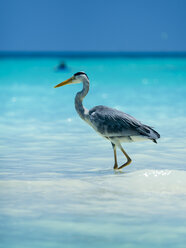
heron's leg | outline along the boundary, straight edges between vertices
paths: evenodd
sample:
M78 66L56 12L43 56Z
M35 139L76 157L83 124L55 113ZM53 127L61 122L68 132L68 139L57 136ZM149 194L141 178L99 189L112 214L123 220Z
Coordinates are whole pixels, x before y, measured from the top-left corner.
M114 161L115 161L114 165L114 169L118 169L117 157L116 152L116 145L115 144L111 142L113 148L114 154Z
M120 166L118 169L121 169L126 166L130 164L132 161L131 159L122 147L121 145L119 146L121 150L127 159L127 162Z

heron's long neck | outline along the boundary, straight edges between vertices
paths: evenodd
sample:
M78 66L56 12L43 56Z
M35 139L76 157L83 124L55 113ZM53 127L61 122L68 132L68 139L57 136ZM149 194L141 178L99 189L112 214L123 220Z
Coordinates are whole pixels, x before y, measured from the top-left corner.
M76 110L82 119L85 119L86 117L87 112L88 114L88 110L83 106L82 102L84 98L87 94L89 90L89 81L85 79L83 81L83 90L77 93L75 99L75 106Z

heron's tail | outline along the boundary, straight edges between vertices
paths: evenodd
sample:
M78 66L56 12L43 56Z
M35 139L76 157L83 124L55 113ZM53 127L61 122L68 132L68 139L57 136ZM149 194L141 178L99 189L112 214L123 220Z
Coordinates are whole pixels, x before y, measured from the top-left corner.
M160 134L151 127L146 125L141 126L139 129L138 129L141 134L148 137L150 139L155 143L157 143L156 139L159 139L160 138Z
M155 136L153 138L149 138L155 143L157 143L156 139L159 139L160 138L160 134L151 127L148 126L148 127L151 131L150 135L151 133L151 136Z

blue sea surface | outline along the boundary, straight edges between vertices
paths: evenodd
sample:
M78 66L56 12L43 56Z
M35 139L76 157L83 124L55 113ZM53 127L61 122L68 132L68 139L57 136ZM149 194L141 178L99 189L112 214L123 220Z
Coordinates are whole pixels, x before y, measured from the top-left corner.
M0 219L0 248L39 248L45 247L55 248L112 247L120 248L153 247L186 248L186 57L111 57L98 57L70 57L62 58L69 67L63 71L56 71L55 67L61 62L60 57L1 57L0 62ZM116 108L133 116L143 123L151 126L162 135L157 145L150 141L131 143L123 143L123 147L132 159L132 163L119 172L113 171L114 159L111 144L96 133L93 129L80 119L74 108L74 99L76 92L82 89L82 84L66 86L55 89L55 85L68 78L77 71L85 71L90 79L90 91L84 100L84 105L89 109L97 105L104 105ZM119 164L125 163L125 159L122 153L118 151Z

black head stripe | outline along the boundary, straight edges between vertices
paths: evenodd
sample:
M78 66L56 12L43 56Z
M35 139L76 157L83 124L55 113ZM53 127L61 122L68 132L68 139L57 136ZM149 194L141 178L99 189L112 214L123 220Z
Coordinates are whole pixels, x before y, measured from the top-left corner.
M84 75L89 79L86 73L84 72L78 72L74 74L74 76L83 75Z

